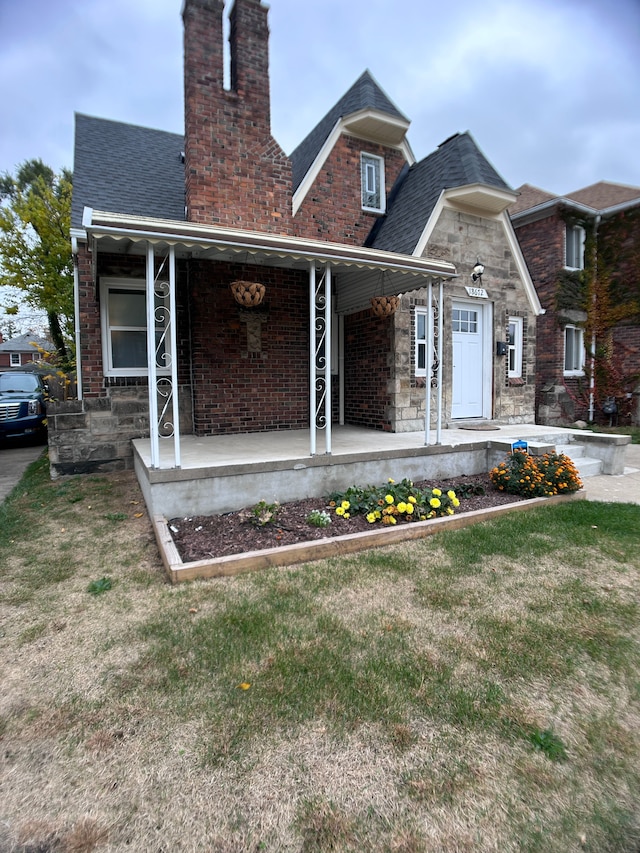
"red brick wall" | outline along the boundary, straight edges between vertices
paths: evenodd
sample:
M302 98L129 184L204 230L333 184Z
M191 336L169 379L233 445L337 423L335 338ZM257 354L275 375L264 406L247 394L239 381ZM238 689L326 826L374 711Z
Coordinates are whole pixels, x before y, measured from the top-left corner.
M257 0L236 0L231 17L232 89L226 92L223 87L223 63L222 0L187 0L184 7L185 47L185 171L187 218L191 221L286 234L291 233L291 209L292 187L290 162L270 133L267 8Z
M307 275L299 272L259 267L253 268L194 261L190 269L190 293L192 324L192 363L195 433L201 435L306 428L309 421L309 324ZM233 298L229 285L235 278L252 279L256 278L267 287L264 303L258 308L241 310ZM252 312L265 319L261 326L261 347L259 352L248 352L246 317Z
M392 324L387 320L374 318L369 310L345 317L345 423L391 432L392 427L387 414L391 402L388 390L388 384L391 377L391 367L390 363Z
M397 150L370 143L344 134L338 141L305 199L295 215L294 226L296 235L312 239L323 239L362 246L378 215L363 211L361 205L361 174L360 153L364 152L383 157L385 162L385 187L388 195L405 163L403 155Z
M541 388L548 383L558 383L562 381L564 365L564 337L555 312L555 301L559 271L564 267L564 236L565 224L556 213L549 217L526 225L516 227L516 233L541 303L546 312L537 318L536 331L536 411L540 402Z

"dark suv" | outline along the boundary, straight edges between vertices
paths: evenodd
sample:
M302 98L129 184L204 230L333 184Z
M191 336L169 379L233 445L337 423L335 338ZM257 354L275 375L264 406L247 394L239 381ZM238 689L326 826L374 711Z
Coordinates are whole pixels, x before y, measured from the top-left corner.
M0 374L0 441L10 438L23 437L46 440L46 398L47 390L42 378L38 373L14 370L9 370Z

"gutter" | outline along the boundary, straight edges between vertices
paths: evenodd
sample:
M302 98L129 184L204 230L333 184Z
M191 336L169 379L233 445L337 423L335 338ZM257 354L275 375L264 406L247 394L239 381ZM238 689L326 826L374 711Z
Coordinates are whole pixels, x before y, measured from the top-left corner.
M262 232L253 232L167 220L146 219L142 217L135 218L84 208L83 225L87 234L96 237L126 238L135 241L162 242L172 245L197 246L203 248L219 248L236 252L261 253L278 257L309 261L317 260L341 265L390 270L402 273L434 276L448 279L457 277L455 266L447 262L337 243L312 241L306 238L289 237Z

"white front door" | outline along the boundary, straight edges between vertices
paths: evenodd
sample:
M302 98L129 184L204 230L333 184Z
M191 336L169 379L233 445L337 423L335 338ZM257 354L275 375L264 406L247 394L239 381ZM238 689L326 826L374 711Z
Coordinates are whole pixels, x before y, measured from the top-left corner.
M484 356L484 326L483 307L477 303L454 302L452 306L453 361L452 390L452 418L478 418L484 416L484 372L483 368Z

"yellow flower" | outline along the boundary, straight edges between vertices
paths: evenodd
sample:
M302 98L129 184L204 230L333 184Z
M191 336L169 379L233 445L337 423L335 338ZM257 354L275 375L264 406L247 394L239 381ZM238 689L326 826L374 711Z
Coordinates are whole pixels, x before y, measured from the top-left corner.
M389 516L389 523L393 525L397 524L396 523L396 518L393 516Z
M446 507L448 508L446 510L447 514L452 515L454 514L454 510L450 507Z
M392 495L388 494L385 496L385 500L387 504L393 504L394 499Z
M437 497L438 497L442 495L442 491L440 489L436 488L435 488L432 490L432 494Z
M375 512L371 512L367 514L366 518L369 523L375 523L376 519L376 515Z
M345 512L344 508L341 506L336 508L336 514L340 516L344 516Z
M460 501L455 496L452 500L452 502L453 506L457 508L458 507L460 506ZM499 487L502 488L504 487Z
M346 500L343 500L341 504L341 507L346 510L350 508L350 502Z
M407 505L405 502L402 501L397 504L397 509L399 513L403 513L406 511Z
M350 513L349 513L345 511L343 517L346 519L350 518Z
M412 504L416 504L417 502L416 498L412 495L408 497L408 501Z
M454 491L453 490L449 490L447 493L447 496L453 501L455 498L456 500L456 495Z
M413 504L409 503L408 505L407 503L405 510L408 515L413 514L414 510L414 508Z
M393 484L395 483L395 480L391 478L388 478L388 483Z
M433 497L429 502L430 506L434 508L437 508L441 506L441 503L439 499L435 497Z

